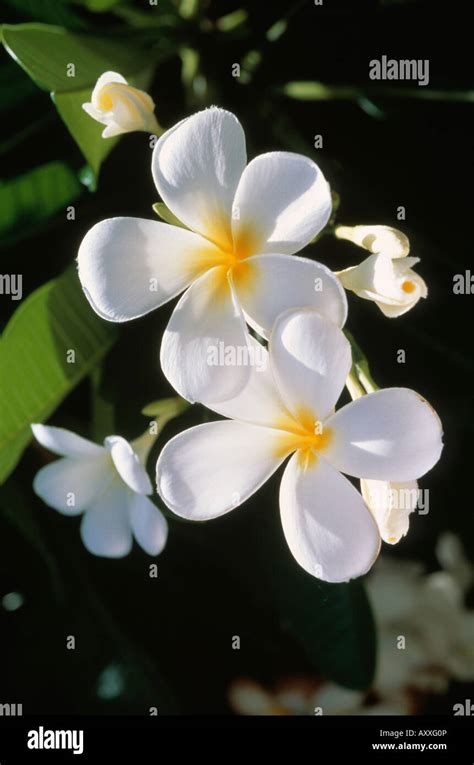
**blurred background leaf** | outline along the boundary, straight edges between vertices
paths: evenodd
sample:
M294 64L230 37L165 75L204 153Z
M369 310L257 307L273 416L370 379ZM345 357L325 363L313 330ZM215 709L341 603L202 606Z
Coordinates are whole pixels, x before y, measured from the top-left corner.
M77 199L84 189L74 172L65 163L54 161L33 169L26 173L8 181L0 181L0 207L2 214L0 221L0 234L3 246L7 245L14 239L30 235L38 224L51 218L60 211L64 212L65 207Z
M111 346L116 336L116 327L98 318L91 310L79 284L75 266L71 266L64 275L44 285L27 298L16 311L4 331L0 340L0 369L9 371L7 376L3 371L0 380L0 482L4 481L14 468L31 437L30 423L43 421L52 413L64 398L95 365ZM74 353L75 362L69 363L67 357L69 350Z

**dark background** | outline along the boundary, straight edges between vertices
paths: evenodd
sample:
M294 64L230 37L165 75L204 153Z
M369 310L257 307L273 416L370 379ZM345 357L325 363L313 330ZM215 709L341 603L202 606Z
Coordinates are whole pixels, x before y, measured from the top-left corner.
M412 254L421 258L418 270L429 286L429 298L400 319L387 320L373 304L350 296L349 327L370 359L373 376L380 386L411 386L428 399L440 414L446 434L442 461L420 485L430 490L430 514L413 517L409 534L390 554L436 566L434 547L441 530L456 532L474 561L474 519L472 503L472 451L474 400L471 326L474 295L453 295L453 276L472 267L473 103L382 97L371 98L380 116L371 116L356 101L297 102L278 94L278 86L292 80L317 80L330 85L352 85L369 90L368 61L382 57L430 59L430 89L474 91L469 3L325 1L322 8L307 2L209 2L207 14L211 20L240 7L250 12L245 30L230 41L217 31L190 30L190 41L201 52L201 66L209 85L203 104L216 103L235 112L246 130L248 155L279 149L302 151L315 159L342 200L336 219L345 224L381 224L397 226L409 236ZM306 657L269 604L265 591L272 577L271 549L287 557L276 502L280 472L244 507L205 525L173 522L166 551L158 558L158 580L148 577L149 558L138 548L122 562L91 557L80 543L77 520L65 518L44 506L31 492L31 479L41 463L37 449L29 447L17 471L21 477L13 489L27 496L36 533L29 540L13 520L3 521L0 539L1 594L14 590L24 594L25 605L15 613L2 613L0 674L3 701L19 700L28 712L140 713L155 705L159 712L228 713L226 694L230 681L245 675L270 683L288 674L313 674ZM103 166L98 192L81 197L75 223L62 220L2 252L2 271L10 274L23 265L25 296L72 261L85 232L99 219L119 215L152 217L151 204L158 200L150 172L151 151L142 133L125 137ZM147 401L173 394L158 365L159 340L172 309L170 305L123 328L121 338L107 360L103 394L117 403L117 432L132 438L146 427L139 410ZM81 156L55 113L42 132L3 162L2 176L16 175L34 165L40 140L42 160L65 157L80 168ZM202 104L189 104L181 85L179 60L176 56L159 66L151 91L161 125L170 126ZM89 416L89 382L83 382L57 411L51 422L85 433ZM327 235L306 252L336 270L360 261L361 251ZM110 663L125 668L127 693L113 701L101 701L96 694L98 674ZM263 51L263 63L247 86L231 77L231 66L253 47ZM173 434L203 418L195 408L166 428L157 448ZM287 15L289 28L280 40L269 44L264 35L273 22ZM53 113L48 95L37 90L31 98L37 112ZM31 116L19 110L3 128L14 134ZM434 697L430 709L451 714L453 697ZM14 23L25 19L0 2L3 20ZM65 635L76 635L76 651L65 650ZM241 636L241 651L230 650L232 634ZM313 149L314 134L323 134L324 149ZM12 303L2 302L0 320L6 321ZM398 205L406 207L406 221L395 219ZM397 349L406 349L406 364L397 364ZM409 83L392 83L394 87L417 87ZM99 21L107 29L107 16Z

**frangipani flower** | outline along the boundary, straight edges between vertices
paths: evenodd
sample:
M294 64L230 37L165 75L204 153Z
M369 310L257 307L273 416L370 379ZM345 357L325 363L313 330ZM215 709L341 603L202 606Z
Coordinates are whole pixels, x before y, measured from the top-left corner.
M418 482L412 481L401 483L362 479L361 484L361 493L367 505L371 511L377 523L383 541L390 544L397 544L401 538L407 534L409 526L409 515L416 509L418 501Z
M102 447L65 429L33 424L32 429L35 437L41 445L63 458L40 469L35 477L33 485L34 491L47 505L66 515L83 515L81 526L81 537L86 548L93 554L106 557L117 558L127 555L132 547L132 534L143 549L150 555L156 556L164 549L167 537L167 523L163 515L148 497L154 491L144 466L155 437L148 432L130 444L121 436L108 436Z
M191 520L207 520L224 514L245 501L267 480L289 455L293 455L285 469L280 490L280 507L283 529L290 549L299 564L309 573L330 582L341 582L365 573L377 557L380 545L380 534L376 523L358 491L342 473L361 478L402 482L413 480L427 472L437 461L443 448L440 420L427 402L413 391L401 388L381 390L351 402L335 413L334 407L342 391L351 366L351 347L340 329L311 309L287 312L277 319L269 342L269 362L263 372L253 370L246 388L230 401L206 405L231 419L203 424L178 434L166 444L157 462L157 490L167 506L178 515Z
M419 262L419 258L407 257L409 250L409 241L403 233L387 226L359 226L351 227L341 226L336 229L336 236L350 241L369 250L372 254L357 266L348 268L336 273L344 287L352 291L362 298L374 301L386 317L392 318L400 316L412 308L421 297L426 298L428 293L424 280L412 270L412 266Z
M174 388L187 400L225 400L237 394L248 381L249 366L215 366L208 365L208 349L222 346L246 349L250 341L246 320L266 338L277 315L293 307L311 306L342 327L348 310L343 288L329 269L311 260L294 256L325 226L331 211L331 198L328 185L316 164L304 156L285 152L272 152L258 156L247 165L244 131L234 114L213 107L187 118L161 136L154 149L152 168L155 184L166 205L189 230L160 222L130 218L116 218L100 222L89 231L80 247L78 259L80 280L93 309L104 318L113 321L127 321L144 315L186 290L174 311L163 338L160 357L163 371Z
M155 105L151 97L145 92L129 85L122 75L115 72L109 71L99 77L91 95L91 102L82 104L83 109L95 120L106 126L102 134L103 139L134 131L144 131L152 133L160 129L154 114Z

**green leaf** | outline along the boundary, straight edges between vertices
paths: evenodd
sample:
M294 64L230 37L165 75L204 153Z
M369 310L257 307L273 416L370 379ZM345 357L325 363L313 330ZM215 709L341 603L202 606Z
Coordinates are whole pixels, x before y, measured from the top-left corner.
M81 193L83 189L74 172L65 164L59 161L55 161L38 167L9 181L0 182L0 208L2 212L0 223L0 235L11 239L11 235L16 233L27 234L36 225L48 219L77 198Z
M103 139L102 134L105 126L92 119L82 108L83 103L90 101L91 92L89 88L84 90L60 93L52 93L52 99L60 116L93 172L96 179L102 163L118 142L118 137Z
M156 203L152 206L155 213L167 223L187 229L187 226L180 221L169 209L164 203Z
M72 7L74 0L39 0L5 0L7 4L13 7L22 15L33 19L38 22L49 22L78 30L82 30L88 27L82 18L75 13Z
M92 88L99 76L107 70L117 71L126 77L142 71L150 65L149 55L127 42L121 43L104 38L71 33L62 28L38 23L28 23L16 25L2 25L2 41L7 51L30 76L37 85L46 91L75 91L87 88ZM74 64L74 76L70 76L70 64Z
M119 4L125 4L128 0L75 0L76 3L84 6L90 11L96 13L102 13L107 12Z
M16 311L4 331L0 342L0 483L4 481L14 468L31 437L30 424L47 419L74 387L89 373L108 350L116 338L117 330L115 326L100 319L94 314L82 292L75 267L71 266L62 276L47 283L30 295ZM75 351L75 363L68 363L68 351Z
M306 573L291 556L277 523L269 529L265 529L264 543L265 549L262 559L271 569L268 573L269 584L273 589L274 599L283 626L301 644L311 664L321 676L348 688L362 690L369 688L373 680L375 669L376 650L375 629L371 609L361 579L341 584L328 584Z

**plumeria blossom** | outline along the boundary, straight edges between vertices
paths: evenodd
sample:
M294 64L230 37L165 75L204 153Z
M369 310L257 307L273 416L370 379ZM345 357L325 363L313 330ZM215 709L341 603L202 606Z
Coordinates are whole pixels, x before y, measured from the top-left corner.
M411 269L421 259L408 256L409 244L408 238L401 232L393 228L384 226L357 226L353 227L339 226L336 230L336 236L350 241L368 250L373 254L357 266L348 268L336 273L344 287L362 298L374 301L386 317L392 318L400 316L408 311L422 298L426 298L428 293L425 281Z
M161 512L148 497L154 490L144 466L150 449L155 439L148 431L130 444L121 436L110 436L105 439L104 446L100 446L65 429L33 423L32 428L35 437L40 444L62 458L40 469L35 477L33 487L36 494L48 505L63 514L71 516L82 514L81 535L85 547L93 554L111 558L119 558L128 554L132 547L132 536L148 555L156 556L164 549L167 537L167 523Z
M154 148L152 170L156 186L166 206L187 228L136 218L114 218L97 223L85 236L78 255L79 275L84 290L94 310L105 319L121 322L141 317L186 290L175 308L162 340L161 365L167 378L180 395L191 401L224 400L235 396L249 380L249 366L209 366L208 351L219 347L245 349L251 344L246 322L266 338L277 315L293 307L311 306L338 325L343 326L347 312L345 293L338 280L327 267L296 255L325 225L331 213L330 188L316 164L305 156L286 152L272 152L260 155L247 164L245 134L235 115L214 106L187 118L163 134Z
M145 92L129 85L124 77L117 72L107 71L99 77L91 95L91 102L82 104L83 109L95 120L106 126L102 134L102 138L108 138L132 131L145 131L153 134L159 127L154 113L155 105L151 97Z
M439 419L428 403L412 390L400 388L382 390L364 396L334 411L351 367L351 347L340 329L312 309L285 312L277 319L269 340L269 361L264 371L253 371L245 389L233 399L215 404L207 401L209 408L231 419L203 424L178 434L163 449L157 462L157 490L167 506L179 516L193 520L206 520L220 516L244 502L269 478L288 456L292 455L285 469L280 490L280 509L283 528L290 549L299 564L309 573L330 582L342 582L365 573L376 559L380 546L380 532L360 493L342 473L365 479L404 482L414 480L429 470L438 461L442 448L442 433Z

